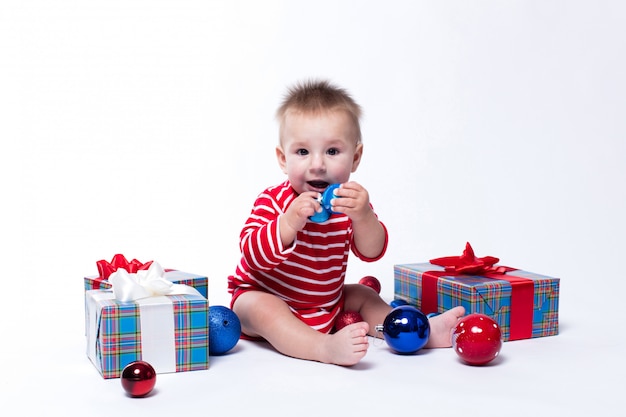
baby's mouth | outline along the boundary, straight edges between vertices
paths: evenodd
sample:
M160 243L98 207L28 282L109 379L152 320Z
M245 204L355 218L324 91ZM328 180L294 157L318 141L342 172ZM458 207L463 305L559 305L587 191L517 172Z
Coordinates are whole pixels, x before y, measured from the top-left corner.
M319 180L315 180L313 181L309 181L306 183L317 191L321 192L327 188L329 184L330 183L323 181Z

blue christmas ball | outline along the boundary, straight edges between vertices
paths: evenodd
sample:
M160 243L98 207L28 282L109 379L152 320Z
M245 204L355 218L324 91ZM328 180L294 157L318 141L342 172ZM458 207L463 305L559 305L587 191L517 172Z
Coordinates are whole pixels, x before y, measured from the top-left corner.
M322 211L321 212L317 212L312 216L309 217L310 220L317 223L321 223L324 222L329 219L331 214L330 211L329 211L322 207Z
M340 184L330 184L324 191L321 196L319 200L322 210L321 212L317 212L312 216L308 217L311 221L320 223L324 222L330 218L331 214L335 213L332 209L331 200L338 197L334 195L334 190L340 187Z
M237 343L241 335L241 324L237 315L230 309L224 306L209 306L209 355L221 355L231 350Z
M333 213L332 209L331 200L338 197L334 195L334 193L335 189L339 188L341 184L331 184L326 188L322 194L321 200L320 203L324 209L325 209L330 212Z
M419 310L412 306L406 305L402 305L393 309L386 317L383 324L383 335L386 342L393 351L400 354L411 354L416 352L426 345L430 332L430 328L428 318Z

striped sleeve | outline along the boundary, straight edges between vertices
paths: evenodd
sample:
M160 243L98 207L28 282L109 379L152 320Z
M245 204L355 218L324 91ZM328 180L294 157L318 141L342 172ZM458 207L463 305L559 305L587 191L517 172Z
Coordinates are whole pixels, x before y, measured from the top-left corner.
M374 262L380 259L385 255L388 245L388 231L384 223L380 222L380 223L384 230L385 238L384 245L380 253L377 257L373 258L369 258L360 253L357 248L352 239L351 249L354 254L361 260L367 262Z
M244 227L240 235L241 240L240 247L244 261L251 269L258 270L271 270L285 260L292 251L292 248L284 248L280 239L279 228L279 216L284 213L284 208L269 193L263 193L256 200L253 210Z

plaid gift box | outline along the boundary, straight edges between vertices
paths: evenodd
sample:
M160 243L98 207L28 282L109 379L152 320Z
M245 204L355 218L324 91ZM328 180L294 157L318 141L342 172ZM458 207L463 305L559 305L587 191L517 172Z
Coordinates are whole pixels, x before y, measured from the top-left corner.
M558 335L558 319L559 279L526 271L505 267L491 267L485 272L472 273L470 268L468 273L455 272L445 267L431 263L394 264L394 289L395 297L406 301L426 313L436 312L440 313L459 305L464 306L467 314L480 313L488 315L495 319L501 328L504 341Z
M208 369L209 361L209 305L207 299L199 295L172 295L152 297L131 302L121 302L116 300L111 290L87 290L85 294L87 333L87 355L104 378L117 378L128 363L138 360L145 360L152 365L157 373L177 372Z

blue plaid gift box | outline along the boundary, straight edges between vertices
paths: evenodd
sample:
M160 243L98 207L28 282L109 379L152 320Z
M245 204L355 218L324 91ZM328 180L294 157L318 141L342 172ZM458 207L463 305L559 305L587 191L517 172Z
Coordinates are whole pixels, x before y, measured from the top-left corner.
M549 336L558 334L558 321L559 279L522 270L513 270L504 275L511 275L530 282L534 291L531 295L530 309L527 330L521 335L511 328L511 303L513 284L503 279L473 275L446 273L443 267L429 263L394 264L394 293L396 298L402 299L421 310L423 301L424 274L436 274L435 292L434 296L437 307L437 312L441 313L455 306L461 305L465 307L467 314L478 313L489 315L497 321L503 333L503 341Z
M130 362L141 360L149 362L157 373L178 372L209 369L209 301L201 295L172 295L152 297L130 302L117 301L111 290L87 290L85 294L87 333L87 355L104 378L119 378L123 369Z
M178 271L164 271L157 263L149 262L143 269L119 267L113 268L96 278L85 277L85 320L87 344L87 355L104 378L118 378L125 366L134 361L142 360L151 364L157 373L178 372L209 369L209 311L207 278ZM197 284L197 289L186 283Z

